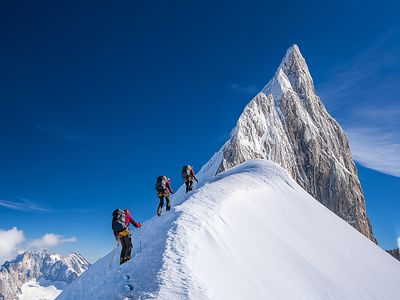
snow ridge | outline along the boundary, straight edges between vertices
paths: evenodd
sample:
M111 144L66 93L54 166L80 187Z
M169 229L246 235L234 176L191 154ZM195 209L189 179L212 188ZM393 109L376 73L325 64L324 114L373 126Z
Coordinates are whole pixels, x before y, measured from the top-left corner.
M311 75L298 47L294 45L288 51L275 76L257 96L246 106L229 140L202 168L198 174L199 182L193 191L186 195L183 186L172 197L173 209L159 217L154 217L143 224L142 229L133 231L133 258L121 267L118 263L119 247L95 263L91 268L65 289L58 299L63 300L88 299L302 299L396 299L400 292L397 280L400 275L400 263L373 243L374 238L366 216L364 199L346 136L336 121L329 115L315 92ZM142 249L138 248L142 235Z
M286 171L274 163L264 160L252 160L224 172L213 178L203 177L196 190L186 195L181 187L173 197L174 206L172 211L143 223L142 236L142 251L139 252L139 233L134 231L134 250L132 260L120 267L116 256L112 259L111 253L98 261L76 281L67 287L57 299L276 299L394 299L400 291L397 280L400 275L400 265L397 261L319 203L288 176ZM208 170L216 167L211 164Z

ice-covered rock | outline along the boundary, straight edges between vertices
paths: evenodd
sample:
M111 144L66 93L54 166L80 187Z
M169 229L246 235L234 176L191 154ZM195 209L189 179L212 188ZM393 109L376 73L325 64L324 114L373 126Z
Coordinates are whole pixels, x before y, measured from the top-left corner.
M230 139L221 150L221 160L217 173L228 169L250 159L268 159L277 163L287 170L296 181L301 186L314 197L370 239L376 242L367 216L364 196L353 159L350 150L348 140L342 128L328 113L320 99L316 94L312 78L307 65L297 45L293 45L288 50L274 77L255 97L246 107L239 119Z

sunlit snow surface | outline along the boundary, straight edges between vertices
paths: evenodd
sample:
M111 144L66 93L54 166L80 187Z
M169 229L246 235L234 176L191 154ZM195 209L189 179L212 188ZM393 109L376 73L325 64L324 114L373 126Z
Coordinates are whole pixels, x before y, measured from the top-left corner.
M400 263L314 199L292 180L282 168L268 161L249 161L212 179L209 175L216 171L212 160L200 174L201 180L198 188L186 196L182 188L175 194L173 210L144 223L142 231L142 252L139 253L139 233L135 230L133 259L121 267L118 264L118 248L110 269L111 253L98 261L76 281L67 287L58 299L214 299L397 299L400 294ZM218 161L218 153L214 161Z
M61 292L61 290L58 290L54 285L44 286L40 285L36 280L32 280L23 284L21 289L22 293L18 295L18 299L21 300L52 300L56 298Z

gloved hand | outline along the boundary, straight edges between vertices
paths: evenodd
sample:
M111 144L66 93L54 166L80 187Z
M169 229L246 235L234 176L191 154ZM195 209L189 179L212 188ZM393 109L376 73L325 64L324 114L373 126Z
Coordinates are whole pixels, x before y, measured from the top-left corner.
M137 228L141 228L142 226L141 222L140 224L139 222Z
M198 184L198 179L197 178L195 179Z

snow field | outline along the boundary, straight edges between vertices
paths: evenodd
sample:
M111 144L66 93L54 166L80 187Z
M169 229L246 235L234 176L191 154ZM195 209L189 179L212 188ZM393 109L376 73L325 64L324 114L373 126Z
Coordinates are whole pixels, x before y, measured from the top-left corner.
M54 285L44 286L40 285L36 280L32 280L23 284L21 288L21 294L18 295L18 300L33 300L31 299L40 300L51 300L56 298L61 292L61 290L58 290Z
M318 202L293 181L281 167L269 161L253 160L231 169L207 181L207 172L213 172L213 163L203 169L199 187L186 196L182 188L175 193L173 210L143 223L142 253L138 253L139 235L134 231L134 251L132 260L120 267L118 263L119 250L115 255L110 271L111 253L96 263L76 281L66 288L58 299L279 299L396 299L400 292L400 263Z

